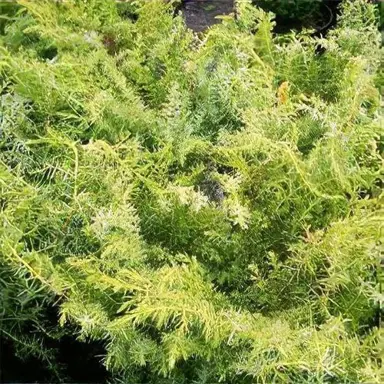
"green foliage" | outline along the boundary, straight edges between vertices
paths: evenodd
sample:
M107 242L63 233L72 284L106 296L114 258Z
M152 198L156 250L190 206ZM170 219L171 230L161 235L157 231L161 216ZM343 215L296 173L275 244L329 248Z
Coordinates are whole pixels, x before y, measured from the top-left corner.
M138 1L125 8L111 0L19 1L20 11L6 22L0 41L0 281L3 319L0 328L6 338L18 340L56 369L46 339L75 331L81 341L101 340L106 351L103 362L116 380L126 383L273 383L332 383L381 382L379 331L375 326L378 301L382 300L376 274L383 242L382 170L383 126L377 82L382 56L374 6L362 0L344 2L337 27L321 40L305 33L274 36L272 16L244 1L239 3L237 18L228 17L199 37L186 28L181 17L174 15L172 4L160 0ZM61 319L52 330L46 319L48 306L57 306ZM26 338L31 325L36 338Z

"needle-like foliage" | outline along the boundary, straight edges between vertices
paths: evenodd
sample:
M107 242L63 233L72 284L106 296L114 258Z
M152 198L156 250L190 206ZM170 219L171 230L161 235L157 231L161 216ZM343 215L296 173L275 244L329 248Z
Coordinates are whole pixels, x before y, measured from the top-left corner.
M382 376L378 308L383 298L378 277L383 238L382 174L383 128L378 84L382 84L380 37L377 29L375 7L364 0L343 1L337 26L324 38L313 37L309 31L275 36L273 16L242 0L237 3L237 17L229 16L202 35L194 35L175 12L173 2L139 0L122 5L113 0L21 1L0 20L0 264L1 332L16 345L21 354L33 352L56 371L53 353L45 344L47 340L73 331L82 342L102 341L106 351L103 362L116 380L126 383L382 383ZM53 306L60 313L57 325L47 322L47 310Z

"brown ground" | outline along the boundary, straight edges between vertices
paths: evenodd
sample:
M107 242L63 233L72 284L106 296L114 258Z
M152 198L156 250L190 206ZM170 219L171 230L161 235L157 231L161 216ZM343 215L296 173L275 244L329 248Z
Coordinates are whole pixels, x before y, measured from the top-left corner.
M187 26L196 32L200 32L204 30L210 26L221 21L215 18L216 16L229 14L233 12L234 0L184 0L183 4L181 8L186 21Z

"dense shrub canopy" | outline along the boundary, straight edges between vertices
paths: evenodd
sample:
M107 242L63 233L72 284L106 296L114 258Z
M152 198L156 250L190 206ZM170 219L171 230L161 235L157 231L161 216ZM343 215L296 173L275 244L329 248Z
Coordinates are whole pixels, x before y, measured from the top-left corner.
M117 5L114 0L32 1L20 0L18 9L7 12L0 41L0 293L3 318L0 329L17 344L20 353L37 353L55 370L55 363L45 340L72 333L85 342L100 340L106 348L104 363L115 379L127 383L289 383L380 383L379 331L375 328L378 302L382 299L376 274L383 237L382 181L383 122L380 111L380 95L374 84L383 84L379 69L381 53L374 6L362 0L344 1L337 27L324 38L314 38L310 32L273 36L273 17L245 1L238 2L238 17L225 16L222 23L197 36L186 28L181 17L174 15L173 4L156 0ZM46 310L53 305L60 311L59 325L47 325ZM33 337L24 330L34 328Z

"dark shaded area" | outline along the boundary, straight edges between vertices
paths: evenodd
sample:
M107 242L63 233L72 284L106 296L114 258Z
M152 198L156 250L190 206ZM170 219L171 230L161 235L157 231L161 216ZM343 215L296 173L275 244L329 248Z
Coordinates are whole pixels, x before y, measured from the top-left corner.
M0 383L57 383L61 382L70 383L106 383L110 377L101 361L105 354L105 350L102 343L94 341L84 342L79 341L73 336L64 335L58 339L49 338L45 335L40 335L44 341L44 345L53 352L53 357L52 361L55 365L56 373L50 368L47 362L42 361L35 357L29 356L22 359L17 356L15 347L15 343L4 335L0 334ZM58 316L57 309L51 306L46 309L47 322L53 327L57 327L58 321ZM69 326L68 334L72 335L76 335L77 333L75 328ZM31 328L26 327L25 331L28 335L33 329L32 325Z
M315 11L307 17L303 18L299 16L290 16L276 15L276 20L275 33L286 33L292 30L296 30L299 31L306 28L315 30L315 35L325 34L330 29L336 25L338 10L341 0L323 0ZM265 8L265 10L274 12L274 9Z
M101 362L101 357L104 353L104 349L101 345L94 342L90 343L85 343L77 341L72 337L66 336L59 341L53 343L58 352L57 358L55 362L60 368L60 381L68 383L106 383L108 378L107 372ZM3 337L0 337L0 383L49 383L58 382L58 379L44 363L37 358L31 357L22 360L16 356L13 343L7 340Z
M0 383L27 383L48 382L52 377L51 373L38 358L29 358L22 360L16 357L13 343L7 340L0 334Z
M65 382L78 383L105 383L109 376L105 368L101 362L103 355L105 355L105 351L103 347L100 343L94 341L86 343L75 340L73 337L65 336L60 341L58 347L59 351L58 358L59 363L65 367L65 375L70 379Z
M58 54L58 49L54 46L50 46L52 47L44 48L40 53L40 57L46 60L53 60Z

